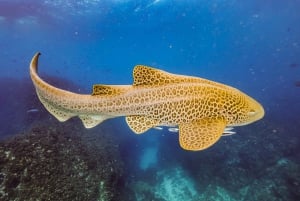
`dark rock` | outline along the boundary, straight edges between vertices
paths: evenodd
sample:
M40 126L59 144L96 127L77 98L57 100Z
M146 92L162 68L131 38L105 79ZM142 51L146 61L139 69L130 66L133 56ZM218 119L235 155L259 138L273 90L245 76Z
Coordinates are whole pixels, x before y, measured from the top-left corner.
M117 140L113 138L112 133L109 133L102 128L87 130L82 127L81 123L72 120L66 123L52 123L48 119L47 123L33 126L28 132L24 133L0 143L0 190L0 200L6 201L13 200L41 200L80 201L84 200L93 201L104 199L107 201L117 199L118 194L117 190L122 173L122 165L120 162Z

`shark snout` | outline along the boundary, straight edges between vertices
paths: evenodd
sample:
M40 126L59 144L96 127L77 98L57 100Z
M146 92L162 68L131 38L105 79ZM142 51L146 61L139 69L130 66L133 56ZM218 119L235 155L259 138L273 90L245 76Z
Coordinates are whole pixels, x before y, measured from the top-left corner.
M254 122L263 118L265 113L263 106L258 102L254 100L252 100L252 103L250 109L248 113L249 118L250 116L251 122Z

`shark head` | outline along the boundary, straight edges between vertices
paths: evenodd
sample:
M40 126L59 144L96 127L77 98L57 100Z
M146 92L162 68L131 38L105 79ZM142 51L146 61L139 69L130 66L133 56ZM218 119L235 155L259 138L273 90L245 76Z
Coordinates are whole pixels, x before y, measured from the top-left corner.
M248 110L246 114L248 121L246 122L251 123L257 121L263 118L265 113L264 110L263 106L255 100L249 96L248 105L247 111Z
M250 124L259 120L263 118L265 113L262 105L252 98L246 95L244 95L248 98L245 98L244 103L244 105L238 113L236 119L237 119L237 123L233 126L241 126L245 125Z

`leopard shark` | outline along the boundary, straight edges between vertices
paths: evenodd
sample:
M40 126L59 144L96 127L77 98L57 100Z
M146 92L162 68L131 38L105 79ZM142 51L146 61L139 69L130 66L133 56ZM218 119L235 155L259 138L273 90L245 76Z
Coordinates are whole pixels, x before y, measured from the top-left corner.
M71 118L77 116L81 119L85 128L91 128L96 126L105 120L116 117L125 116L127 124L134 133L139 134L144 133L150 129L161 126L174 127L178 127L179 143L183 149L194 151L203 150L215 144L220 138L223 132L232 127L246 125L261 119L264 115L264 109L261 104L246 94L235 88L221 83L197 77L184 75L173 74L165 71L142 65L135 66L133 70L133 85L113 85L95 84L91 94L79 94L58 88L49 84L39 77L38 72L38 60L41 53L36 53L33 57L30 63L30 75L37 93L38 98L47 110L55 117L62 122L66 121Z

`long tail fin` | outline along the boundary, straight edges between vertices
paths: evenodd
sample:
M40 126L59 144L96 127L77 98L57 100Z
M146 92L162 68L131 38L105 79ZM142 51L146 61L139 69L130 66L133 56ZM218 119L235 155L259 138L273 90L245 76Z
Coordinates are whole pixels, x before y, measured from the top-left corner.
M79 104L82 109L80 101L84 99L90 98L91 95L86 95L73 93L69 91L63 90L55 87L47 83L39 77L37 73L38 67L38 60L41 53L36 53L32 59L30 65L30 75L36 90L39 99L44 106L48 111L50 113L60 121L63 122L75 116L79 116L85 127L86 128L90 128L94 127L109 118L112 118L112 116L101 114L93 115L95 114L85 114L83 111L82 113L74 109L76 107L77 109ZM105 86L101 85L95 85L93 91L93 95L103 95L109 93L121 93L123 90L123 88ZM78 103L75 102L78 101Z
M53 100L52 103L50 98L49 98L51 93L57 93L57 91L61 93L66 93L68 92L54 87L50 85L44 81L39 77L37 73L38 67L38 60L41 53L37 52L34 56L31 61L30 66L30 75L34 85L35 86L38 97L41 102L48 111L50 113L60 121L63 122L69 119L74 116L76 115L73 113L58 107L57 106ZM49 97L46 96L50 95L49 96Z

